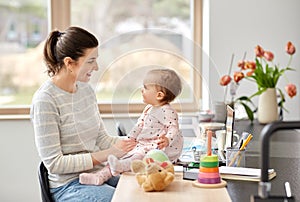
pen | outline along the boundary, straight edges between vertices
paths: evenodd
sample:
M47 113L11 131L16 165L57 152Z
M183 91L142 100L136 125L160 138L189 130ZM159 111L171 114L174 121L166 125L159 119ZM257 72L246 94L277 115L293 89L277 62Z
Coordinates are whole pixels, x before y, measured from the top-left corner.
M242 145L240 149L241 150L245 149L245 148L253 137L252 133L251 135L250 133L246 140L245 142L246 143ZM239 166L241 161L242 157L243 156L239 155L240 156L238 161L237 166Z
M245 140L246 140L249 135L249 133L247 132L243 132L237 145L238 149L240 149L240 148Z
M253 137L252 133L251 135L250 133L249 135L241 147L240 150L243 150L248 144Z
M240 143L239 149L242 147L243 143L243 138Z
M229 167L232 166L238 156L242 154L240 154L241 152L241 151L245 149L245 148L253 137L252 133L251 135L250 133L249 135L245 141L242 145L238 152L237 152L231 161L229 165ZM238 164L239 164L241 159L240 157Z

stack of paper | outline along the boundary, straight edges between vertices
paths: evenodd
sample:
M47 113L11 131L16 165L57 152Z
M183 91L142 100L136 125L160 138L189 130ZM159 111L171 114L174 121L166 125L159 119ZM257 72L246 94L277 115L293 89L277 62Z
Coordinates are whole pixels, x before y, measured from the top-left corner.
M261 169L255 168L236 167L232 167L220 166L219 169L220 174L223 179L239 180L250 181L260 181L261 171ZM274 169L270 169L268 170L269 176L269 180L273 179L276 175L276 173Z

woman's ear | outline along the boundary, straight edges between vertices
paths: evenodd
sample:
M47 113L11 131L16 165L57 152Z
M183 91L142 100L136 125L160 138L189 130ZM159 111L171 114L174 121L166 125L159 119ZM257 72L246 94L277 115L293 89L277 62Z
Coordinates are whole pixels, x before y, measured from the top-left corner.
M158 93L157 91L156 99L160 101L165 97L165 93L161 91L159 91Z
M69 70L71 73L73 69L74 60L70 57L65 57L63 61L64 61L64 64L67 70Z

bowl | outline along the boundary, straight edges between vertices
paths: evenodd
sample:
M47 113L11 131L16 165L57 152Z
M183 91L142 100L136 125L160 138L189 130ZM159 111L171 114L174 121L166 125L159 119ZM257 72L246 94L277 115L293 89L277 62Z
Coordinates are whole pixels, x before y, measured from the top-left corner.
M199 121L202 122L208 122L212 121L212 120L214 117L214 115L211 111L207 110L202 110L204 111L200 111L199 116Z

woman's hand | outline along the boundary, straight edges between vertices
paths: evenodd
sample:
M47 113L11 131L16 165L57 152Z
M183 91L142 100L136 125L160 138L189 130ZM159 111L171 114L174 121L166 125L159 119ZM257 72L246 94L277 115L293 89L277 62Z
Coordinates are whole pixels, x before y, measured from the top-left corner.
M137 142L133 139L118 139L117 142L108 149L107 150L103 150L90 154L92 155L93 165L96 165L103 162L107 161L107 157L111 154L119 158L123 156L128 152L130 151L136 146Z
M126 139L121 139L116 142L113 146L114 147L117 149L127 153L128 152L132 150L136 145L138 143L133 139L130 138Z

